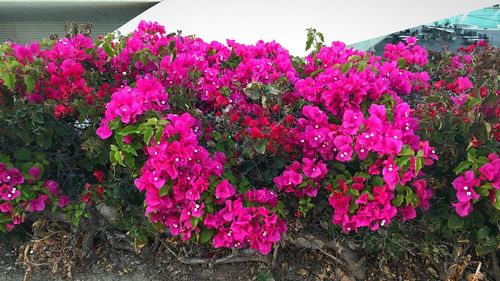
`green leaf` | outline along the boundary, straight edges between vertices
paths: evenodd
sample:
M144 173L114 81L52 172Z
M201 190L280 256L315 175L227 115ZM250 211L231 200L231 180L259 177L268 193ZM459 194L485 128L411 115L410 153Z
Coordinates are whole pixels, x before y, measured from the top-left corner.
M138 133L140 132L140 129L138 127L134 126L126 126L126 127L119 131L118 134L122 136L125 136Z
M32 114L32 118L33 122L40 124L42 124L42 126L45 122L45 117L44 119L43 113L39 112L35 112Z
M24 147L19 149L15 151L14 152L14 157L18 160L27 161L31 159L31 151L28 149Z
M148 62L145 54L141 54L140 56L140 60L142 64L142 65L147 66L148 64Z
M340 72L341 74L346 73L349 71L352 65L351 63L345 63L342 67Z
M490 182L487 183L481 186L476 189L477 193L485 197L489 195L489 190L492 189L492 183Z
M305 51L307 51L311 48L314 38L312 36L308 36L308 38L306 42L306 46Z
M52 145L52 138L48 137L45 135L41 134L36 137L36 143L43 149L49 149Z
M245 93L250 99L255 100L259 100L262 93L259 83L253 82L247 85L247 86L244 90Z
M353 188L351 188L347 190L347 193L356 197L360 197L358 196L360 195L358 190Z
M200 220L200 218L198 217L191 217L190 221L193 228L195 228Z
M208 243L212 240L213 234L214 236L215 231L211 229L203 228L200 233L200 234L199 238L201 243Z
M476 254L479 256L488 254L493 252L494 250L495 252L496 246L494 245L485 245L487 246L480 245L476 245L475 250Z
M402 156L404 157L400 157L396 159L396 164L400 167L406 167L409 162L410 162L410 157L408 156Z
M403 187L405 188L406 194L405 199L407 204L409 204L412 200L412 196L413 192L412 189L411 189L407 186Z
M110 43L106 43L102 45L103 50L105 51L108 56L113 57L115 54L115 52L113 48L112 48Z
M414 150L412 149L407 145L405 145L398 155L401 156L414 156L415 154L414 155Z
M125 166L123 160L124 160L122 152L117 150L117 151L114 152L114 157L117 163L118 162L120 165Z
M473 164L469 161L463 161L454 169L452 170L454 171L456 175L463 173L465 170L469 169L472 165Z
M35 85L35 82L31 76L28 75L24 77L24 81L26 86L26 90L28 93L32 93L34 89Z
M486 226L484 226L478 230L476 234L477 239L480 240L487 238L489 234L489 228Z
M156 132L154 136L154 138L155 142L156 142L160 141L162 134L163 136L164 127L158 127Z
M372 185L375 186L382 186L384 185L384 181L382 177L378 176L374 176L372 180Z
M419 174L417 173L422 169L423 165L423 163L422 158L418 157L416 157L415 160L415 174Z
M13 72L7 72L5 73L4 73L0 76L3 81L3 83L10 91L14 91L15 86L16 82L16 78Z
M153 134L153 128L151 127L148 127L144 128L144 141L146 145L149 145L150 143L151 138Z
M401 205L403 201L404 197L402 194L398 194L394 200L392 201L393 205L397 207Z
M135 164L135 159L132 153L128 152L124 154L126 155L125 156L124 161L127 166L131 168L134 168ZM136 154L135 152L134 150L134 154Z
M168 187L165 185L163 186L159 189L158 196L161 197L162 197L168 194Z
M495 200L494 205L495 209L500 210L500 190L496 189L498 190L495 190Z
M266 150L267 143L267 139L262 139L264 140L260 140L257 144L255 148L256 152L260 154L265 154Z
M320 32L318 32L316 33L321 42L324 42L324 35Z
M367 62L365 61L361 61L358 66L357 69L358 72L361 72L366 69L367 65Z
M453 229L457 229L461 228L464 224L464 221L458 217L459 216L453 214L449 216L447 223L448 228Z

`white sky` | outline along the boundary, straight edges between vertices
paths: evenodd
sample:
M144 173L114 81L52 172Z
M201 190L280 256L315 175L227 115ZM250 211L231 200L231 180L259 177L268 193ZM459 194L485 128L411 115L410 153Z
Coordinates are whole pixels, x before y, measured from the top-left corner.
M127 33L135 29L140 20L156 21L165 26L168 32L182 30L184 35L194 34L207 41L216 40L224 43L226 39L233 39L242 43L253 43L260 39L267 41L275 40L288 49L294 55L305 55L306 28L313 27L324 34L326 43L339 40L348 44L355 43L452 16L500 3L500 0L342 0L239 0L162 0L164 1L154 6L120 28L120 32Z

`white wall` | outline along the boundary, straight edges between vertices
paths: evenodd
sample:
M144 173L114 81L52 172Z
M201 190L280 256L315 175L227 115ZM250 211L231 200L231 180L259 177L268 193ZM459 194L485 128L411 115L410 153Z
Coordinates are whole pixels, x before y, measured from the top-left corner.
M259 39L270 40L275 40L285 46L295 55L303 55L305 51L306 28L313 27L322 32L325 36L326 42L337 40L350 44L392 33L404 29L432 22L447 17L500 3L500 0L342 0L219 0L164 0L126 24L118 30L124 34L134 30L140 20L156 21L167 27L167 31L183 30L183 34L194 34L208 41L213 40L222 41L226 39L234 39L243 43L253 43Z

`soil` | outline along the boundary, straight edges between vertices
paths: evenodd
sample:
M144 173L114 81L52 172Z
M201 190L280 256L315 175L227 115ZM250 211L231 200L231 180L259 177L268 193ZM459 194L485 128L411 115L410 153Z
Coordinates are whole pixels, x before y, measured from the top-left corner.
M34 267L27 280L36 281L60 280L97 281L119 280L130 281L142 281L171 280L182 281L195 280L199 281L210 280L216 281L239 280L274 281L283 280L300 281L319 281L328 280L355 281L332 259L317 250L284 248L279 251L275 269L267 264L256 262L250 262L214 265L187 265L182 263L160 243L159 249L146 257L142 255L112 248L108 243L96 242L89 257L72 265L70 274L61 266L52 274L53 265L41 266ZM366 280L372 281L379 280L409 281L416 280L440 280L439 275L433 267L417 255L404 257L383 262L376 257L366 257L366 263L367 269ZM27 243L14 239L0 239L0 281L12 281L23 280L27 268L21 262L24 254L30 255L33 263L43 264L42 260L35 260L36 253L24 251L23 247ZM184 245L173 240L167 242L170 248L181 253L177 255L201 258L219 258L231 253L229 251L220 251L194 245ZM465 274L476 269L473 262L468 267ZM45 256L38 255L52 262L54 258L44 252ZM41 252L45 251L43 247L31 247ZM55 241L61 245L66 245L64 241ZM55 235L50 239L44 240L60 239ZM485 277L477 280L491 280ZM60 236L66 240L68 236Z

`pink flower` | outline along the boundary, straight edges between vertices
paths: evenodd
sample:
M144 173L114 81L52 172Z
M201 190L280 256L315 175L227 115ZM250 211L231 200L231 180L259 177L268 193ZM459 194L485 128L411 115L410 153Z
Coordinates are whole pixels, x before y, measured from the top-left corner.
M456 203L451 204L455 207L455 210L458 216L463 217L464 217L468 216L473 209L472 207L472 203L469 201L460 201Z
M96 130L96 134L102 139L106 139L109 138L112 134L112 132L107 125L103 125L105 126L101 126Z
M39 197L30 201L29 204L28 211L33 212L37 211L40 212L44 210L46 206L45 203L45 202L48 198L48 196L46 195L39 195Z
M480 196L474 191L472 187L470 187L464 186L462 190L458 190L456 196L457 194L457 197L460 202L464 202L468 201L475 200L479 199Z
M327 173L328 172L325 164L321 161L319 161L316 165L316 159L312 160L304 157L303 160L302 158L304 165L303 163L302 169L305 175L310 178L314 179L318 178L320 179L324 177Z
M7 184L14 186L21 184L24 182L24 178L19 170L15 168L11 168L13 169L8 170L1 174L0 175L3 178L0 178L0 182L1 181Z
M21 192L15 187L9 185L3 184L1 185L0 186L0 198L6 201L10 201L15 199L21 195Z
M227 179L226 179L222 181L216 186L215 193L216 198L219 199L225 200L225 199L229 198L235 194L235 188L231 185Z
M44 187L46 187L52 195L56 196L59 192L59 185L56 181L50 180L46 180L44 184Z
M425 211L429 209L430 207L429 201L432 197L433 193L431 189L427 187L427 183L424 179L420 179L413 182L413 186L415 187L417 196L418 196L420 202L419 203L420 207Z
M41 176L41 169L38 167L31 167L29 170L28 174L34 178L34 179L39 180Z
M495 165L491 164L493 163L487 163L482 166L478 169L478 171L481 177L490 181L493 181L496 175L500 173L499 171L500 169L500 161L498 160L495 161L499 164Z
M461 106L467 101L467 95L465 94L461 94L457 96L451 96L450 98L456 106L460 107Z
M342 129L344 133L352 135L357 133L359 126L363 123L364 119L364 118L363 114L359 111L346 110L344 113L342 121Z
M472 82L470 81L468 77L458 77L456 81L455 80L456 85L455 92L458 93L462 93L472 88L473 86Z
M274 178L274 182L277 186L279 190L283 190L286 187L293 187L297 186L301 184L303 180L302 175L292 170L285 170L282 175L279 176ZM290 190L286 189L289 190L285 192L290 192L294 189Z
M405 38L407 39L405 40L407 44L408 45L412 46L416 44L417 40L415 37L407 37L409 38Z
M70 201L69 197L63 195L59 197L58 202L58 206L59 208L63 208L68 205L70 204L71 200Z
M393 159L389 159L382 162L384 163L384 167L382 171L384 181L392 191L395 187L400 181L399 175L398 173L399 167L394 163Z
M476 187L480 185L480 180L476 178L475 177L474 172L470 170L468 170L462 175L458 177L452 182L452 186L458 191L466 191L464 192L470 191L472 187Z
M11 204L8 202L3 202L5 203L0 204L0 212L3 213L8 213L12 212L13 209Z
M341 135L336 137L335 136L334 143L335 145L338 150L338 155L337 153L336 159L341 162L351 161L352 157L353 150L351 146L351 145L353 141L351 137L347 135Z
M253 202L270 205L268 206L273 207L277 206L278 201L278 197L276 193L263 188L264 189L260 189L248 190L246 194L247 199L251 202Z
M403 222L405 222L408 220L414 219L416 216L416 212L412 205L407 205L407 206L399 208L399 212L400 212L403 218Z

